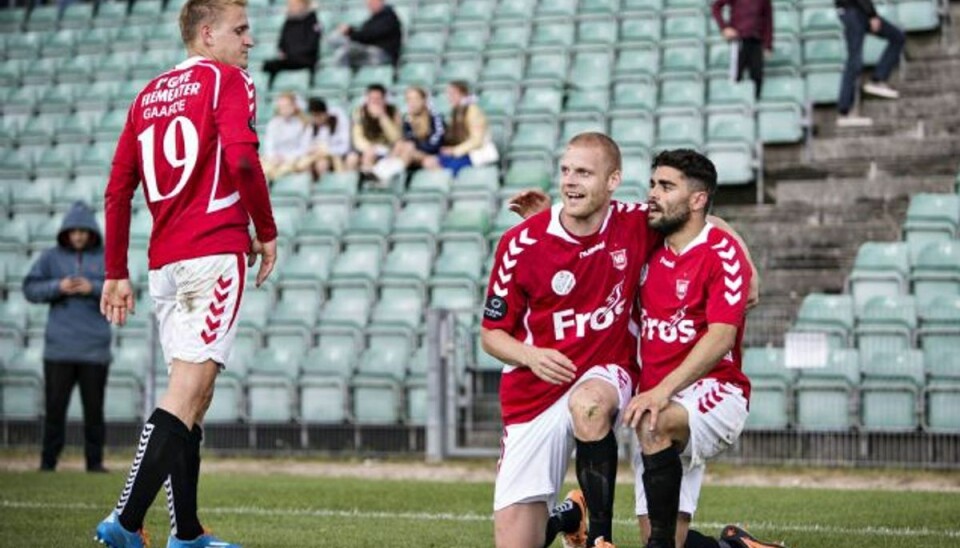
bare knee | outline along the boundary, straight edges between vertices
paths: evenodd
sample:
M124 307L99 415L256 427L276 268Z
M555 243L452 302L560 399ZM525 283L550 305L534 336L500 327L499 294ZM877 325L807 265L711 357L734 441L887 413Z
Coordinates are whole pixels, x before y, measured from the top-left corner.
M609 433L613 426L613 419L618 409L617 404L618 397L613 387L601 381L586 381L575 389L571 395L568 404L573 422L574 434L577 439L583 441L597 441L602 439Z
M651 427L651 417L649 413L644 415L636 431L643 453L650 454L661 451L673 445L681 448L686 446L689 436L689 429L686 410L678 405L672 404L659 413L656 424Z

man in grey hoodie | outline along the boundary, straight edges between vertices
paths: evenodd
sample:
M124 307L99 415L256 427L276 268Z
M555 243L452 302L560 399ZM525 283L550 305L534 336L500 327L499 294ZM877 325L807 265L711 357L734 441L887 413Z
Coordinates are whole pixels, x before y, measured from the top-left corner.
M66 214L57 238L57 245L43 252L34 264L24 281L24 293L29 302L50 304L45 336L44 366L46 410L40 470L54 471L65 440L65 427L67 408L74 385L79 384L83 407L86 467L89 472L105 472L102 461L105 436L104 413L104 396L111 354L110 350L111 334L109 324L100 312L99 303L104 277L104 261L101 232L91 209L83 202L76 202Z

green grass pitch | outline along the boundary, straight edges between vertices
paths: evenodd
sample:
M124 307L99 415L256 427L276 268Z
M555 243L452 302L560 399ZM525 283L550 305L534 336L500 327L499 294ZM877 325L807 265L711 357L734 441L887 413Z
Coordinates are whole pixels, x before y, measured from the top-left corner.
M486 483L402 481L292 476L288 474L245 475L216 472L201 476L201 517L205 525L228 540L242 543L244 547L492 547L491 485ZM747 522L753 532L765 538L786 540L790 547L808 548L846 546L895 547L899 548L960 546L960 494L952 493L764 488L708 487L704 489L696 522L701 530L715 535L725 522ZM36 472L0 472L0 547L92 547L92 529L113 505L126 477L121 471L99 476L67 471L49 475ZM618 485L615 532L618 548L640 546L632 516L632 487L622 484ZM154 546L164 546L169 529L162 492L147 517Z

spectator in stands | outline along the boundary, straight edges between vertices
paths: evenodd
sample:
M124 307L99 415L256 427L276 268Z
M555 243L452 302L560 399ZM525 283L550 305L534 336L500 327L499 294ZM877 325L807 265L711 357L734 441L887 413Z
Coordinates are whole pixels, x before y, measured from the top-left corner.
M350 151L350 125L347 116L341 109L334 107L329 107L322 98L311 98L308 103L308 111L310 120L303 135L303 143L301 147L303 154L297 161L296 171L311 171L317 180L329 171L343 171L345 157Z
M436 112L428 102L429 96L422 87L413 86L406 89L405 96L407 111L402 117L402 138L393 147L388 157L381 160L374 166L373 173L381 183L386 184L395 176L409 167L419 169L427 156L437 154L441 148L445 129L442 115Z
M322 30L314 8L308 0L287 0L287 17L282 27L279 40L277 57L264 62L263 70L269 74L271 88L278 72L292 70L309 70L312 83L314 68L318 62L320 42Z
M337 47L336 56L337 64L354 68L362 66L389 64L396 65L399 59L402 40L402 32L401 23L394 9L382 0L367 0L366 3L371 16L358 28L343 24L338 27L336 35L332 39L331 44Z
M104 397L110 359L111 330L107 321L100 312L99 303L104 277L104 260L101 231L89 206L77 201L67 213L57 237L57 245L43 252L31 268L24 281L24 293L29 302L50 304L45 334L44 360L45 402L46 407L40 470L54 471L65 440L66 414L73 387L78 384L83 408L86 468L88 472L103 472L103 449L105 440Z
M346 167L349 171L359 169L366 174L371 172L376 162L387 155L395 144L400 140L402 134L400 112L386 100L386 90L382 85L373 84L367 87L364 103L355 110L352 116L352 137L353 151L347 155Z
M745 69L755 85L755 96L759 99L761 94L764 63L764 52L770 53L773 49L773 17L771 0L714 0L712 7L713 16L725 39L734 45L731 56L735 56L736 64L731 66L732 75L736 81L741 81ZM725 18L723 12L724 6L729 6L729 17Z
M444 146L441 147L438 155L425 158L422 163L425 168L436 169L443 168L450 169L455 174L464 167L485 165L496 162L500 157L490 134L485 115L479 106L475 95L470 94L469 85L463 81L454 81L447 85L447 95L451 108L448 126L444 139Z
M303 154L302 146L307 127L307 120L298 104L298 98L293 92L284 92L277 97L275 105L275 113L268 123L266 128L261 155L261 161L265 175L268 180L274 180L296 170L298 160Z
M904 32L878 14L872 0L834 0L843 26L847 47L847 58L842 77L837 108L839 113L837 124L842 127L862 127L872 125L872 119L850 114L855 102L855 87L862 71L863 61L863 45L865 37L868 32L883 38L888 42L874 71L871 80L863 85L863 91L868 94L889 99L897 99L900 94L887 83L892 72L898 63L905 43Z

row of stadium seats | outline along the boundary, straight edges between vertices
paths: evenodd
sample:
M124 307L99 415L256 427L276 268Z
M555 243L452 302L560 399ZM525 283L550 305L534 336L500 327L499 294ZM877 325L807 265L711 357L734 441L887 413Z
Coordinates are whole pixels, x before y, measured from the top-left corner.
M914 431L920 428L932 432L956 432L960 427L960 361L955 351L932 354L915 350L878 354L865 362L855 349L835 349L830 352L828 364L821 368L789 369L784 366L784 350L774 348L760 349L754 348L745 350L744 368L752 383L751 402L747 428L754 430L782 430L792 428L807 431L848 431L854 427L870 431Z

